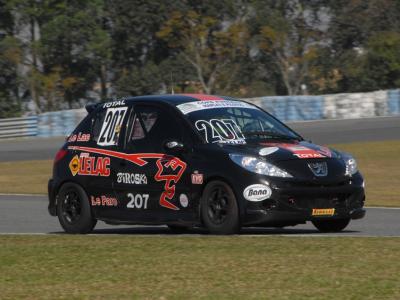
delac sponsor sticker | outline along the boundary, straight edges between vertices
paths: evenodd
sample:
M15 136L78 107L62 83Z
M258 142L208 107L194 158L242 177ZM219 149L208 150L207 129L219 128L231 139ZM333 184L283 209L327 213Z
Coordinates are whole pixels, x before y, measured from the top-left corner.
M272 192L271 188L269 186L261 184L256 184L249 186L244 190L243 195L247 201L262 201L269 198L271 196Z

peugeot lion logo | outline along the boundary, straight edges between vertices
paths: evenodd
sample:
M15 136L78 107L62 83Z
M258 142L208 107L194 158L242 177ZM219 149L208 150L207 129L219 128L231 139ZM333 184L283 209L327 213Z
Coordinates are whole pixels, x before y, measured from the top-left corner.
M313 163L308 163L308 166L315 176L321 177L323 176L327 176L328 172L327 163L325 162L317 162Z

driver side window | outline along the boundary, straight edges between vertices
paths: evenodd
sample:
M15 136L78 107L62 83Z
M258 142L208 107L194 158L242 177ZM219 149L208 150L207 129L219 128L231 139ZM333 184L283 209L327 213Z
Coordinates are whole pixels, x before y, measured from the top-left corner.
M165 152L164 147L165 142L172 140L177 140L182 141L182 127L177 122L169 113L168 111L156 106L139 105L135 106L129 122L129 127L127 133L127 148L136 152L152 152L161 153Z

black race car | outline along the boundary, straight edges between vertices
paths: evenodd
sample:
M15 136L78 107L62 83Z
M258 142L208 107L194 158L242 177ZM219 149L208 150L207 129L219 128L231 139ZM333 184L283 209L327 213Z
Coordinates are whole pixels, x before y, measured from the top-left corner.
M48 184L50 214L57 217L67 233L89 233L99 219L109 224L165 224L174 230L181 231L194 226L203 226L214 234L233 234L243 226L285 227L311 221L321 232L335 232L343 230L351 220L364 217L364 180L358 170L355 159L348 154L307 142L299 135L271 115L252 104L227 97L191 94L177 95L147 96L127 98L100 104L87 106L88 114L68 138L55 157L53 177Z

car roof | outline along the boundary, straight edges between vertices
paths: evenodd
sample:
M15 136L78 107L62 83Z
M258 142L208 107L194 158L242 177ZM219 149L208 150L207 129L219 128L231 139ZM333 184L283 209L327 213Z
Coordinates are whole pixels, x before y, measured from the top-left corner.
M99 103L94 104L90 104L86 106L86 110L90 113L92 111L96 108L104 104L105 103L109 103L117 101L124 101L127 105L132 104L135 102L140 102L165 103L170 105L175 106L185 103L198 101L217 100L241 101L238 99L227 96L220 96L204 94L163 94L161 95L149 95L129 97L111 99L107 101Z

